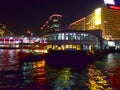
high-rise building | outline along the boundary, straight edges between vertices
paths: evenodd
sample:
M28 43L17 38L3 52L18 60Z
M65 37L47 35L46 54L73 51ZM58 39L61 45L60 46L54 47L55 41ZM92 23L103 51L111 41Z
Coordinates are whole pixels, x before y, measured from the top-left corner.
M94 10L92 13L87 16L72 23L70 25L71 30L92 30L101 29L102 31L102 36L104 39L111 40L120 40L120 6L113 5L107 4L108 5L103 5L100 7Z
M50 16L49 20L47 20L45 24L41 27L41 30L44 32L42 33L54 32L59 31L60 27L61 27L61 23L62 15L56 14L54 14Z

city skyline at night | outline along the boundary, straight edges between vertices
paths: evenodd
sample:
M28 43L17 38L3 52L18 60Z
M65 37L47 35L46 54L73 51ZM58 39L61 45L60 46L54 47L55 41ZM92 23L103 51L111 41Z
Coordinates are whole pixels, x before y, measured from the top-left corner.
M42 0L38 1L28 0L24 1L22 0L18 1L14 0L10 1L6 0L2 0L1 2L0 9L1 13L0 18L0 23L2 23L6 25L8 29L9 30L15 32L15 34L20 35L25 34L25 33L28 27L29 28L32 30L30 31L34 33L34 34L38 33L39 35L40 31L40 28L45 22L52 14L61 14L63 16L62 23L63 25L67 25L76 20L79 18L81 18L89 14L96 8L100 6L103 2L103 0L92 0L89 2L86 0L80 1L82 0L75 0L77 1L69 0L64 0L66 1L60 0L61 1L55 0L51 1L47 0ZM115 1L116 5L120 5L120 1L117 0Z

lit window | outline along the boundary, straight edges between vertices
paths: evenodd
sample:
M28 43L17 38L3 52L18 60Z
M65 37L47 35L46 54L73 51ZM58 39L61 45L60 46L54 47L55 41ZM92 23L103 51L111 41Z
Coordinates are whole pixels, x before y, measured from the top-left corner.
M62 36L64 36L64 33L62 33Z
M84 34L84 39L87 40L88 40L88 34Z
M58 40L61 40L61 33L59 33L58 36Z
M68 35L68 33L65 34Z
M83 32L82 34L81 32L81 40L83 40L84 36Z
M68 40L68 36L66 36L66 40Z
M101 8L99 8L95 10L95 25L100 25L101 23Z
M72 48L72 45L69 45L69 48Z
M66 45L66 48L69 48L69 45Z
M80 40L80 34L77 34L77 39Z
M68 40L68 33L66 33L65 38L65 40Z
M73 34L72 33L68 34L72 36Z
M62 33L62 38L61 36L62 40L66 39L64 37L64 33Z
M76 33L73 33L73 40L77 39L76 38Z
M57 22L58 20L59 19L54 19L53 22Z

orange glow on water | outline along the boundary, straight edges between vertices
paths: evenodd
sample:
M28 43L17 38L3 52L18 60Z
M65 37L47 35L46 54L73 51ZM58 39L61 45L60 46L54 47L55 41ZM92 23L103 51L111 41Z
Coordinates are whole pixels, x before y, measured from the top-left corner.
M90 90L113 90L109 85L108 81L106 80L106 76L104 76L102 72L100 70L96 70L93 65L89 65L88 68L88 79L89 77L87 85L88 86Z
M45 60L40 61L42 62L34 62L33 64L33 68L41 68L45 67L46 63L45 65Z

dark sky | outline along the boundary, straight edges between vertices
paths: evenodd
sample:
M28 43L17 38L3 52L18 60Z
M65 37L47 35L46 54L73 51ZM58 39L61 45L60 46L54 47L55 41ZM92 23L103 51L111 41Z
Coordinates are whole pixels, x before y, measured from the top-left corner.
M31 29L31 32L35 33L33 34L38 34L40 32L40 28L48 19L51 15L57 13L57 14L61 14L63 17L62 21L64 25L67 25L78 19L88 15L89 14L96 8L102 4L103 2L103 0L0 0L0 23L6 24L8 29L8 30L13 31L18 35L18 34L20 35L25 34L26 29L29 28ZM116 4L117 2L119 6L120 4L120 0L116 0Z

